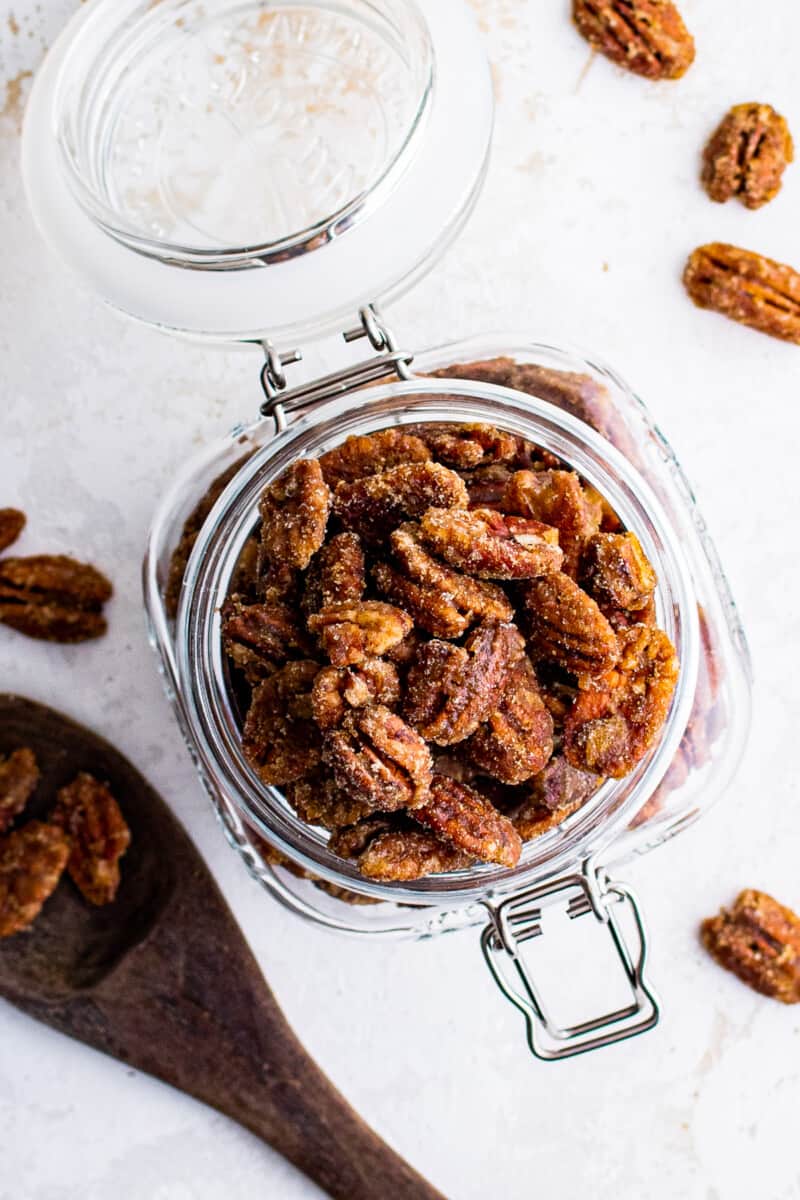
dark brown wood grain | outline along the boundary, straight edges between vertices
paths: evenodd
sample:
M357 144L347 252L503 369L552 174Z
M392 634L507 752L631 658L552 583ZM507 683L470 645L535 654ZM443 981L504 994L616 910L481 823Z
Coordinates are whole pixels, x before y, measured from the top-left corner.
M0 695L0 754L28 744L35 751L43 775L26 816L45 816L58 789L82 769L111 784L132 829L132 846L123 861L122 882L116 902L102 909L91 909L65 879L32 929L0 943L0 996L33 1017L207 1103L250 1129L338 1200L444 1200L440 1194L389 1148L359 1117L310 1058L293 1033L263 977L225 901L197 851L164 802L130 763L105 741L52 710L19 697Z

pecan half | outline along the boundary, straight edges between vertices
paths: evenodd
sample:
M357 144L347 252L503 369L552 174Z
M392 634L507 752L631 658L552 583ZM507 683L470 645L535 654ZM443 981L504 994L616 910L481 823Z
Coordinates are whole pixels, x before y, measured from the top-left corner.
M430 752L424 740L399 717L384 705L374 705L348 713L339 728L326 732L323 749L323 758L331 770L338 786L353 799L361 800L373 809L389 812L406 807L413 808L423 803L428 791L432 768Z
M320 762L321 736L311 711L311 689L319 669L319 665L309 660L289 663L255 688L245 722L242 737L242 750L248 761L266 785L286 784L311 773Z
M723 243L712 243L697 248L690 256L683 275L683 282L690 297L699 307L713 310L731 319L774 337L800 344L800 274L790 267L753 252Z
M508 670L524 653L524 640L515 626L509 623L488 622L477 627L462 648L436 639L422 646L408 674L404 710L407 720L428 740L441 745L450 745L468 738L496 707L504 691Z
M638 614L649 607L657 582L657 577L635 534L627 533L598 533L589 539L581 562L580 583L597 601L603 612L619 610L633 615L634 624Z
M682 76L695 59L694 43L673 0L573 0L573 20L578 30L594 48L618 65L651 80L676 79Z
M732 909L722 909L718 916L706 919L701 925L701 938L707 950L719 964L734 973L754 990L787 1004L800 1003L800 917L765 893L748 888L739 894Z
M529 625L530 643L535 657L545 658L578 675L602 672L614 663L618 656L617 640L613 630L596 603L568 575L558 572L530 582L525 588L523 602Z
M5 758L0 757L0 834L6 831L26 806L38 783L40 775L34 752L26 747L21 747Z
M345 666L361 662L372 657L379 657L409 634L413 625L412 618L399 607L376 600L368 600L330 605L308 618L308 630L319 635L320 644L334 666Z
M678 675L678 660L671 642L663 631L642 624L619 633L620 658L617 666L592 681L578 696L564 726L564 755L573 766L600 775L618 778L627 775L653 745L666 719Z
M363 707L376 702L392 708L400 699L400 679L395 665L380 658L369 658L361 663L342 668L326 667L319 672L314 682L311 697L313 716L322 730L338 727L350 709Z
M67 643L74 643L98 637L105 633L107 625L101 609L112 593L111 583L95 568L64 555L39 556L0 559L0 621L32 638Z
M100 906L113 902L120 883L119 861L129 847L131 835L118 803L106 785L84 771L72 783L60 789L51 822L64 831L71 845L67 866L68 873L86 900L95 905Z
M288 783L285 790L286 799L300 818L309 824L321 826L332 831L354 824L371 813L372 807L362 800L352 797L340 788L332 776L324 773L316 773L309 777Z
M56 888L69 858L70 849L68 840L62 829L37 821L30 821L21 828L0 839L0 938L10 936L28 927L36 919L43 905Z
M503 511L533 518L558 530L558 543L563 553L562 571L575 578L581 554L588 539L600 528L600 513L585 492L576 473L562 470L518 471L510 479L503 498Z
M583 771L571 765L562 754L552 758L545 768L530 781L528 795L530 805L537 808L543 807L552 811L568 808L572 811L590 799L604 782L595 774Z
M249 682L256 683L291 658L307 654L311 648L311 643L293 608L283 603L247 603L237 594L227 599L222 610L222 632L224 649L232 663L244 673Z
M348 530L332 537L319 551L319 607L361 601L366 585L364 555L358 535Z
M358 858L358 867L363 876L380 881L408 882L430 875L440 874L465 868L473 864L474 859L466 853L427 830L419 829L402 829L383 832L372 838Z
M270 562L304 570L323 543L331 502L331 493L317 460L300 459L288 467L262 494L259 504L259 511L262 523L261 542L265 558Z
M494 862L511 868L517 864L521 851L521 841L511 822L477 791L446 776L434 774L426 803L412 812L415 820L471 856L485 862Z
M453 567L482 579L528 579L560 569L563 555L559 548L557 531L539 521L504 515L489 509L466 510L430 508L422 515L419 525L419 537L432 551Z
M507 674L505 686L499 704L470 738L467 749L475 766L491 776L509 784L520 784L542 770L553 753L553 720L540 694L534 668L527 657L523 657Z
M0 552L4 551L18 539L26 523L26 517L23 512L14 508L2 508L0 512Z
M710 198L717 202L724 202L735 196L749 209L760 208L779 192L785 166L793 160L793 142L785 119L768 104L746 103L732 107L718 126L705 148L703 156L702 184Z
M431 506L466 508L469 498L465 484L455 472L436 462L422 462L394 467L376 475L368 476L351 483L342 483L337 486L334 496L334 511L344 526L356 532L369 544L381 543L397 525L411 517L419 517Z
M383 472L395 466L427 461L432 457L426 443L411 431L398 428L389 428L370 435L349 437L343 444L322 455L319 460L324 477L330 488L335 489L340 482L352 482L361 478Z
M488 424L474 423L451 424L442 422L413 426L414 430L426 444L435 459L454 469L469 470L489 464L512 462L517 452L517 438Z

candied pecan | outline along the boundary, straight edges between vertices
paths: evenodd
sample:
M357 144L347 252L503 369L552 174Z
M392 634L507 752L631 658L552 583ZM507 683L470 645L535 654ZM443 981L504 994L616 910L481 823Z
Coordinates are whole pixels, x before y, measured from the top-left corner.
M615 63L637 74L653 80L676 79L682 76L695 59L694 43L673 0L573 0L573 20L578 30L594 48Z
M413 427L415 431L426 444L435 459L454 469L467 470L491 464L508 462L514 459L518 446L516 437L485 423L461 423L433 422Z
M339 727L326 733L323 748L323 759L332 771L338 786L353 799L362 800L374 810L391 811L406 807L416 807L423 803L428 790L431 774L431 754L423 739L398 716L384 705L376 704L347 714Z
M239 595L232 595L226 600L222 610L222 633L224 650L233 664L242 670L249 681L255 683L291 658L309 653L310 642L293 609L282 603L246 603Z
M800 272L759 254L726 244L713 243L699 247L690 254L683 276L684 285L690 297L699 307L713 310L733 320L774 337L800 344Z
M465 740L496 707L504 690L509 669L524 654L524 640L514 625L509 623L487 622L476 628L462 648L436 639L422 646L408 674L404 710L407 719L428 740L441 745L448 745Z
M107 624L100 609L113 593L111 583L95 568L64 555L20 557L0 559L0 621L30 637L66 643L83 641L100 636L106 631Z
M332 537L319 551L319 609L331 605L361 601L366 585L364 555L358 535L348 530Z
M628 774L654 743L667 716L678 675L678 661L673 646L664 632L652 627L638 625L619 633L620 658L617 666L594 680L579 695L565 722L564 733L564 752L571 765L605 776L620 777Z
M590 484L583 480L582 485L583 492L590 511L592 521L597 529L602 532L616 533L622 529L621 521L605 497Z
M99 907L115 900L120 881L119 861L129 847L131 835L118 803L107 786L83 771L70 785L59 789L56 806L51 817L52 823L64 831L70 843L70 853L66 870L86 900Z
M725 202L735 195L748 209L756 209L771 200L780 190L784 169L793 159L793 142L785 119L768 104L744 103L732 107L714 132L704 150L701 181L709 197L716 202Z
M604 612L621 610L625 613L638 614L649 607L657 582L657 577L635 534L627 533L598 533L589 539L581 562L580 583L593 597Z
M753 889L746 889L739 894L732 909L722 909L718 916L704 920L701 927L701 938L707 950L720 965L736 974L742 981L758 992L787 1004L800 1003L800 918L790 909L780 904L767 894Z
M400 428L389 428L370 435L351 436L341 445L322 455L319 461L325 480L332 490L341 482L352 482L367 476L378 474L395 466L430 460L431 454L425 442L411 431Z
M555 828L581 807L584 801L576 800L557 809L552 809L542 804L538 804L531 798L524 803L509 817L523 842L533 840Z
M520 784L544 768L553 751L553 720L541 697L534 669L528 658L523 656L507 673L505 687L497 707L469 739L468 752L475 765L491 776L509 784Z
M6 831L15 819L24 809L38 783L40 775L34 752L26 747L21 747L5 758L0 755L0 834Z
M613 630L596 603L568 575L558 572L527 583L522 598L529 623L530 641L535 657L544 657L579 675L604 671L615 662L618 656L617 640Z
M313 716L322 730L334 728L340 724L349 709L362 707L376 702L392 708L400 699L400 682L397 670L393 663L377 658L368 658L361 663L345 667L326 667L321 670L314 681L311 697Z
M433 774L429 794L425 804L413 811L415 820L471 856L485 862L494 862L509 867L515 866L520 858L521 842L511 822L502 814L479 792L444 775Z
M323 543L331 504L331 492L324 480L319 461L300 459L286 468L278 478L264 490L258 505L262 523L261 544L265 558L270 562L304 570Z
M446 638L460 636L478 619L509 620L513 615L513 608L499 586L470 578L447 567L431 556L420 544L417 525L410 523L393 532L390 540L393 557L398 568L382 563L377 564L373 572L375 581L380 591L408 611L420 627L433 635Z
M475 862L471 856L427 830L392 830L379 834L371 840L358 859L359 870L365 877L381 881L412 881L429 875L440 874L469 867Z
M512 475L512 471L507 464L492 464L471 470L459 472L468 489L470 508L494 508L501 509L506 486Z
M466 508L469 498L465 484L455 472L437 463L425 462L398 466L351 483L342 483L337 486L334 496L334 511L345 527L355 530L366 541L373 544L381 542L403 521L410 517L418 517L431 506Z
M504 515L489 509L462 510L431 507L422 515L419 525L419 536L424 543L451 566L482 579L527 579L558 570L563 557L558 545L558 534L554 529L536 520Z
M630 628L634 625L641 624L652 626L656 625L656 613L655 598L652 594L645 602L644 606L638 610L629 610L600 601L598 605L615 632Z
M329 840L328 847L331 852L345 859L357 859L375 837L392 830L408 827L409 823L404 821L403 815L391 815L384 813L374 813L346 826L335 830Z
M311 773L320 762L321 736L311 711L311 689L320 666L308 660L289 663L255 688L243 728L242 747L244 755L264 783L270 785L286 784Z
M288 802L302 820L311 825L318 825L330 830L336 830L354 823L369 815L373 808L367 803L351 796L340 788L332 776L320 773L316 773L309 777L286 784L285 795Z
M603 783L603 779L594 774L580 770L572 765L561 755L557 755L550 760L545 768L530 780L528 791L528 801L534 807L555 810L568 808L572 811L590 799Z
M0 839L0 938L12 935L28 927L36 919L43 905L55 889L65 868L70 852L69 842L63 831L55 826L38 821L30 821L21 828Z
M518 471L511 477L503 499L504 511L532 518L558 529L558 543L563 553L563 572L575 578L581 554L587 541L599 528L600 515L583 490L580 479L574 472L562 470Z
M0 552L4 551L18 539L26 523L26 517L23 512L14 508L2 508L0 512Z
M414 628L396 645L386 650L383 657L387 659L401 671L412 663L420 646L427 640L419 630Z
M308 628L319 636L321 646L334 666L346 666L364 661L368 658L381 656L390 648L400 643L413 627L413 619L399 607L376 600L359 601L330 605L308 618Z

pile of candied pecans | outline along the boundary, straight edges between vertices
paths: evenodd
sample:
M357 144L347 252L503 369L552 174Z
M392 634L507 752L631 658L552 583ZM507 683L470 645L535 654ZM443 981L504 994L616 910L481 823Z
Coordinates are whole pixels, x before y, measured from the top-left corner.
M440 423L385 430L351 439L317 459L296 460L260 496L260 524L245 547L222 612L222 634L234 691L243 710L242 751L263 784L279 787L302 820L330 831L329 847L373 880L408 880L485 862L514 867L524 842L552 829L593 795L605 778L626 776L654 745L668 712L679 671L674 647L655 623L656 576L634 533L625 530L602 496L546 450L489 425Z

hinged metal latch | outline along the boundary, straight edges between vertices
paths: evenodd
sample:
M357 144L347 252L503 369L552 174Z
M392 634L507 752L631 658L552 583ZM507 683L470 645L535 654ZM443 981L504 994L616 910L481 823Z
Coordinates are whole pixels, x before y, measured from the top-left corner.
M610 881L587 861L582 871L519 893L498 904L486 903L491 919L482 934L481 945L487 963L501 991L525 1015L529 1047L536 1057L547 1060L562 1059L618 1042L654 1027L660 1017L657 997L645 978L646 932L637 899L628 885ZM627 978L631 996L630 1004L574 1025L563 1026L554 1019L536 982L530 946L523 956L522 947L542 934L542 908L568 893L567 916L574 919L591 913L608 931ZM624 911L629 915L636 944L631 949L620 919Z
M284 367L302 360L302 352L298 349L280 355L269 340L263 342L266 360L261 373L261 382L266 397L261 407L262 415L273 416L279 430L285 426L287 413L351 391L388 376L395 375L401 379L411 379L410 364L414 355L398 350L392 333L375 307L371 305L359 310L360 325L343 332L344 341L350 343L366 336L376 353L372 357L289 390Z

